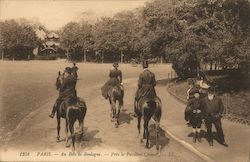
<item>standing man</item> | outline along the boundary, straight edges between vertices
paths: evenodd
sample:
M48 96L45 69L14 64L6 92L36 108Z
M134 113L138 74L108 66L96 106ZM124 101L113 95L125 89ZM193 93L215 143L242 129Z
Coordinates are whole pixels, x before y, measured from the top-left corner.
M73 67L71 68L72 74L77 80L78 76L77 72L79 68L76 66L76 63L73 63Z
M138 101L142 98L146 96L146 97L150 97L152 98L156 97L156 94L155 89L156 83L155 74L153 72L149 71L148 66L148 62L149 61L145 60L143 62L143 72L140 74L138 82L138 88L135 95L134 109L134 113L135 112L138 105ZM136 116L136 113L133 115Z
M220 96L215 95L215 90L213 87L209 87L208 90L208 95L205 97L204 97L202 101L202 105L204 113L205 123L207 130L207 135L208 141L210 146L214 146L213 145L212 124L214 124L217 132L218 142L223 145L223 146L228 147L228 146L225 141L221 123L221 119L224 108L221 98L218 97Z
M64 73L64 78L62 82L62 84L59 90L59 96L56 101L56 102L53 107L52 112L49 116L51 118L53 118L55 114L55 113L63 101L65 101L69 104L70 104L76 101L77 96L76 95L76 89L75 91L76 84L76 80L71 74L71 69L70 67L66 67Z

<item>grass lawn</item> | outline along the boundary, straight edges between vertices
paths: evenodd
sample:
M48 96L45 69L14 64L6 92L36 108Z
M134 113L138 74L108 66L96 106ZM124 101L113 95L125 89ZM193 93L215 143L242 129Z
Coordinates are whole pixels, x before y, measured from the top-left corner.
M250 108L249 110L250 104L250 94L249 81L245 78L244 78L237 76L232 76L224 75L220 77L218 76L210 76L210 78L214 80L218 87L216 91L218 95L222 98L225 108L225 113L227 110L227 113L234 115L238 117L250 120ZM184 100L186 100L186 92L188 89L188 85L186 80L184 81L180 81L173 84L168 89L178 97Z

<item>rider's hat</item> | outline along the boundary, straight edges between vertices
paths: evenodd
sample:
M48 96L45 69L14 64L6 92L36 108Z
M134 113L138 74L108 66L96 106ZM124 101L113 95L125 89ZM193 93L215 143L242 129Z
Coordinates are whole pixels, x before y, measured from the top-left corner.
M148 68L148 60L143 60L142 66L144 67L142 68Z
M113 67L118 68L116 67L120 67L119 66L118 62L114 62L113 65Z
M215 93L215 87L212 86L208 88L208 93Z
M66 67L64 72L71 73L71 68L70 67Z

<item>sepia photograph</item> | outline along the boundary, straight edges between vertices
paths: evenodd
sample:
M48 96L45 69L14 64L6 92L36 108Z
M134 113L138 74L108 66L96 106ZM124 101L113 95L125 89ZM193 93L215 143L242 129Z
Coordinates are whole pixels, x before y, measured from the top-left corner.
M96 162L250 162L250 22L250 0L0 0L0 162L18 161L43 162L71 161Z

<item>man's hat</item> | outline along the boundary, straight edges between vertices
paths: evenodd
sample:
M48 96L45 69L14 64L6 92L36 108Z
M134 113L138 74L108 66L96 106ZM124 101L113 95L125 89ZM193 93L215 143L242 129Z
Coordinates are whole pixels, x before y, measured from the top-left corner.
M71 68L70 67L66 67L64 72L71 73Z
M119 67L119 66L118 62L114 62L113 65L113 67Z
M143 68L148 68L148 60L144 60L142 64Z

